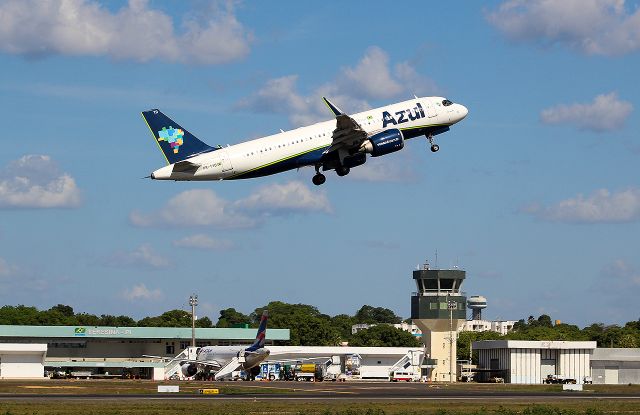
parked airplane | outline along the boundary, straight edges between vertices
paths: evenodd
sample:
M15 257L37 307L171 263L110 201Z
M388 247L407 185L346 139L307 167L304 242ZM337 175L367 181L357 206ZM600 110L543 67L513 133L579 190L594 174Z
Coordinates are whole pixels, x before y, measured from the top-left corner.
M200 372L204 372L215 371L215 380L220 379L238 370L243 370L248 373L250 377L258 374L260 370L259 366L270 354L269 350L264 347L265 341L265 335L268 317L268 313L266 309L262 315L257 334L254 343L248 347L244 346L207 346L198 349L194 360L186 360L180 359L182 376L189 377L194 376Z
M316 185L322 185L327 179L320 171L335 170L338 176L346 176L351 169L366 163L367 153L374 157L382 156L403 149L405 140L420 136L426 136L434 153L440 149L434 142L433 137L449 130L450 126L464 119L468 113L467 108L442 97L426 97L409 100L349 116L323 96L324 101L337 119L311 125L226 147L207 145L157 109L141 113L166 159L168 165L152 172L150 178L158 180L227 180L260 177L306 166L314 166L316 171L312 181Z

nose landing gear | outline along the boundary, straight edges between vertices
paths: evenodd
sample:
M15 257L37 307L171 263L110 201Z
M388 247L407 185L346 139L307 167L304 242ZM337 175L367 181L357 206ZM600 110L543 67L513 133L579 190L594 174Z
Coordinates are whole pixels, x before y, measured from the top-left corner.
M430 150L435 153L436 152L439 150L439 145L435 144L433 138L433 137L430 133L427 137L426 135L427 141L428 139L430 146L431 144Z

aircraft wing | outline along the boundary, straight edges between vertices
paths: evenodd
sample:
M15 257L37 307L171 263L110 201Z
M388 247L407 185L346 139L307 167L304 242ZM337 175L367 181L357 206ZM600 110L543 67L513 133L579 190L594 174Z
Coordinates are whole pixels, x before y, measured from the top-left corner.
M233 357L232 359L223 366L221 367L219 371L215 373L215 380L217 380L223 377L232 373L232 372L237 370L241 365L239 361L238 357Z
M323 360L331 359L331 356L326 356L324 357L312 357L308 358L286 359L279 359L267 360L262 363L293 363L306 361Z
M160 359L167 363L173 362L177 361L187 363L191 363L219 368L222 366L218 361L213 360L207 361L209 360L201 360L181 358L166 358L161 356L147 355L142 355L143 357Z
M367 134L358 123L358 122L338 108L325 97L322 97L325 103L336 117L336 128L333 132L332 137L332 144L323 154L327 154L340 149L344 149L346 150L359 148L367 138Z

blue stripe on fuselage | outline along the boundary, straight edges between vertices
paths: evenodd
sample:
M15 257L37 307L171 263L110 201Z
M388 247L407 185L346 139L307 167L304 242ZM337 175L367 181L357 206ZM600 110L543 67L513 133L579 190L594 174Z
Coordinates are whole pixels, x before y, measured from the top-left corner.
M224 180L243 179L261 177L270 175L306 166L314 165L321 162L324 152L328 146L289 158L255 169L245 173L244 172Z

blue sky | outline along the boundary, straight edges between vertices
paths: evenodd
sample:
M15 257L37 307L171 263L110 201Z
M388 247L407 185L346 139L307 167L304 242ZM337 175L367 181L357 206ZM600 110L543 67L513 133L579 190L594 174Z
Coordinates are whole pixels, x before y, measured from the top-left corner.
M489 318L518 319L547 312L552 318L583 325L593 322L620 323L638 319L637 299L640 292L640 146L639 127L640 13L637 2L593 1L414 2L401 7L382 2L277 2L65 1L0 1L0 88L3 136L0 157L0 304L27 304L45 308L64 302L79 311L144 316L186 306L190 292L200 295L200 314L217 319L219 309L231 307L247 312L272 300L313 304L326 314L353 313L363 304L388 307L407 318L413 284L410 272L427 258L442 267L458 265L467 270L466 293L487 296ZM319 99L324 93L349 113L423 95L441 95L469 107L469 117L438 138L441 151L432 155L424 139L409 140L403 151L370 161L343 179L331 173L324 187L311 185L312 168L246 181L195 183L154 182L140 179L164 164L139 112L158 107L208 144L232 144L330 117Z

